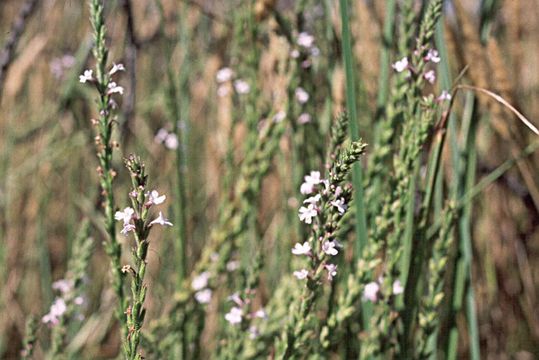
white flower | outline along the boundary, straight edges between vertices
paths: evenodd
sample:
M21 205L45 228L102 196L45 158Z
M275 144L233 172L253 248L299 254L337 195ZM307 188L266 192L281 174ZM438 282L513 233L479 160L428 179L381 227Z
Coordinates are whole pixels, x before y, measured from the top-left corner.
M206 289L196 292L194 296L196 301L201 304L207 304L211 301L212 295L212 290L208 289Z
M305 194L309 194L313 192L314 185L318 185L321 181L320 176L320 172L318 171L311 171L310 175L306 175L304 178L305 182L301 185L300 189L300 192L305 195Z
M266 319L269 317L264 309L258 309L253 315L254 317L262 319Z
M436 78L436 74L434 70L428 70L424 75L425 80L432 84L435 82Z
M244 302L243 300L242 300L238 292L235 292L226 299L234 302L234 303L240 307L241 307L246 304Z
M149 202L154 205L159 205L163 203L166 199L166 195L162 195L160 196L158 192L155 190L153 190L148 194Z
M376 302L378 298L378 293L380 289L379 283L375 282L371 282L367 284L366 283L363 293L363 298L372 302Z
M154 137L154 141L157 143L161 143L164 142L168 135L169 134L167 130L163 128L160 128Z
M394 295L398 295L403 293L404 291L404 289L400 281L401 280L397 280L393 283L392 287L392 291Z
M318 194L317 195L310 197L304 200L303 203L311 204L316 205L319 200L320 200L321 196L322 195Z
M430 61L434 63L439 63L441 59L437 50L433 49L429 49L426 56L425 57L425 61Z
M297 255L309 255L311 251L311 247L309 243L307 241L302 244L298 243L297 242L292 250L292 254Z
M400 73L401 72L408 68L409 64L407 57L403 57L402 59L392 64L393 69L398 72Z
M314 42L314 36L313 36L306 32L300 32L297 39L297 44L305 48L309 48L313 46Z
M217 95L220 97L224 97L230 93L230 87L227 85L220 85L217 89Z
M333 279L337 274L337 265L333 264L326 264L324 266L328 272L328 280L330 281L334 280Z
M222 83L227 82L231 80L234 74L234 73L230 68L226 67L224 67L217 71L216 76L216 80L218 83Z
M65 294L71 291L72 290L74 285L73 280L63 279L58 280L52 283L52 289L59 291L60 293Z
M127 207L122 211L117 211L115 214L115 219L118 221L123 221L124 225L129 223L132 219L135 212L131 207Z
M83 74L79 76L79 80L81 83L85 83L88 81L92 81L93 79L93 70L89 69L91 70L85 70Z
M304 104L309 100L310 96L306 90L301 87L298 87L295 91L295 95L296 99L300 104Z
M311 122L311 115L307 113L301 113L298 117L297 122L302 125L306 124Z
M334 192L336 198L337 198L342 194L343 190L341 186L337 186L335 190L335 194Z
M121 71L125 71L125 68L123 64L117 64L113 63L113 66L109 72L109 75L113 76L116 72Z
M232 307L230 311L226 314L225 315L225 320L229 322L230 324L235 325L239 324L243 321L242 320L243 313L241 309L237 307Z
M118 93L122 95L124 91L123 87L122 87L118 85L114 82L110 82L108 85L108 89L107 94L110 95L116 93Z
M121 231L121 235L122 234L125 236L127 236L130 231L134 231L136 227L135 226L135 225L128 223L124 223L123 227Z
M250 85L245 81L241 79L239 79L234 82L234 87L237 93L240 94L245 94L249 93L250 89Z
M312 223L312 218L317 216L317 211L313 204L309 204L308 207L300 207L299 212L299 217L300 221L304 221L307 225Z
M273 116L273 121L276 123L278 123L282 121L286 118L286 114L287 115L285 111L282 110L278 112Z
M85 303L85 298L82 296L78 296L76 297L75 297L73 301L75 305L81 306L82 305Z
M159 212L159 216L151 222L150 223L149 225L152 226L150 225L158 224L164 226L173 226L173 224L167 219L163 216L162 212Z
M446 101L450 101L452 97L450 93L445 90L443 90L439 97L438 95L437 101L439 102Z
M323 252L327 254L328 255L334 256L338 254L338 250L336 248L336 243L333 241L325 241L322 247Z
M59 318L64 314L67 309L67 307L65 301L61 298L56 298L50 308L49 313L48 313L42 317L42 322L51 326L57 325L59 322Z
M179 143L177 135L173 133L169 133L166 137L164 141L165 147L170 150L174 150L178 148L179 144Z
M226 265L226 270L230 272L237 270L240 266L240 262L238 261L229 261Z
M302 269L298 271L294 271L293 274L297 279L301 280L306 279L309 274L309 271L305 269Z
M336 200L330 202L335 207L336 207L339 213L342 214L346 211L347 207L347 206L345 203L344 197Z
M193 278L191 285L193 290L197 291L201 290L208 286L209 274L208 272L203 272Z
M293 59L297 59L300 55L299 51L296 49L292 49L294 50L290 51L290 55Z
M248 330L249 336L250 339L253 340L257 338L260 334L257 327L255 326L250 326Z

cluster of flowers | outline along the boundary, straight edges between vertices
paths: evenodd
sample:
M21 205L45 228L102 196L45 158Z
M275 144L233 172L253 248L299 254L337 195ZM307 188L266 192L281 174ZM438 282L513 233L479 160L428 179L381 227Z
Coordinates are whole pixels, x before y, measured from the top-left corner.
M211 301L212 295L212 290L208 288L209 278L209 272L202 272L193 279L191 283L191 287L196 292L194 296L196 301L201 304L207 304Z
M267 320L268 316L265 310L262 308L254 312L249 312L248 308L250 307L251 301L250 297L247 297L243 300L237 292L228 297L228 300L233 302L235 305L231 308L229 312L225 314L225 320L232 325L238 325L242 323L246 319L250 320L255 319L260 319ZM257 326L250 326L248 330L251 338L253 339L257 337L259 333ZM247 295L254 295L254 290L247 290Z
M120 232L124 235L127 236L130 231L134 231L136 228L134 221L138 219L134 209L130 207L126 207L123 211L117 211L115 214L115 219L118 221L123 221L123 228ZM166 199L166 195L161 195L155 190L145 193L145 198L146 200L144 206L148 209L153 205L159 205L163 203ZM163 216L162 212L160 210L158 217L149 223L149 226L155 225L168 226L174 226L171 222ZM129 195L135 199L137 195L136 192L131 192Z
M60 296L55 299L50 308L48 313L42 317L42 322L51 327L57 326L62 317L68 311L68 305L70 302L77 306L81 306L86 302L82 296L74 296L73 292L74 288L74 284L72 280L60 279L52 284L52 288L60 293ZM82 315L79 315L79 319L82 320Z
M231 89L230 84L232 81L233 88L237 94L242 95L246 94L250 92L250 85L244 80L240 78L234 79L235 74L233 70L227 67L224 67L217 71L216 76L216 80L219 85L217 91L218 96L221 97L228 95Z
M310 174L304 177L304 182L300 188L300 192L305 195L313 194L318 186L323 185L322 194L327 195L332 197L330 204L337 209L338 213L342 215L347 211L347 205L345 200L342 196L343 190L339 185L331 192L329 181L325 179L321 179L319 171L312 171ZM320 209L319 205L322 195L319 193L304 200L304 204L308 206L301 206L299 210L299 219L307 224L312 224L313 219L319 214ZM324 242L321 245L321 249L325 256L334 256L339 253L338 248L343 247L335 240L319 238L319 240ZM305 255L310 257L314 256L312 253L312 248L310 243L307 241L302 244L296 243L292 250L292 254L299 256ZM332 281L333 277L337 275L337 265L325 262L324 267L327 272L328 281ZM293 275L300 280L306 279L309 275L309 270L302 269L298 271L294 271Z
M76 61L75 57L71 55L67 54L61 57L55 58L49 63L50 70L53 76L57 79L63 79L65 72L69 70L75 65Z
M169 149L170 150L175 150L178 148L179 144L178 136L174 133L170 132L163 128L160 128L157 132L154 138L155 143L164 144L165 148Z
M93 76L93 70L85 70L83 74L79 76L79 81L82 83L94 83L98 80ZM113 81L109 81L107 87L108 88L107 93L109 95L116 93L123 95L124 89L115 82ZM109 72L108 75L112 77L115 74L121 71L125 71L125 67L121 64L117 64L113 63L113 66Z
M413 72L414 70L407 57L403 57L403 58L399 60L392 64L392 67L396 72L401 73L407 71ZM424 62L436 64L442 60L441 59L437 50L435 49L429 49L426 54L424 58ZM434 84L436 80L436 71L431 69L423 74L424 79L431 84ZM447 101L451 100L451 96L448 92L444 90L438 97L437 99L439 102L443 101ZM415 53L417 54L417 49Z
M383 279L379 279L378 283L375 281L367 283L364 288L363 295L363 299L369 301L373 302L377 302L381 298L380 285ZM396 296L403 293L404 289L400 281L401 280L396 280L392 285L392 295Z

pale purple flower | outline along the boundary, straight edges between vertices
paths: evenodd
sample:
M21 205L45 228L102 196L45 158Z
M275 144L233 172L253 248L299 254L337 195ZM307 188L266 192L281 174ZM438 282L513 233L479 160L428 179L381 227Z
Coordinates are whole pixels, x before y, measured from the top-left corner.
M339 213L342 214L346 211L347 207L347 206L345 203L344 197L336 200L330 202L335 207L336 207Z
M403 293L404 291L404 289L400 281L401 280L397 280L393 283L392 287L392 291L394 295L398 295Z
M409 64L408 59L407 57L403 57L402 59L392 64L393 69L397 72L402 72L408 68Z
M295 97L297 101L301 104L304 104L309 100L310 96L308 92L303 88L302 87L298 87L295 91Z
M424 61L429 61L435 63L439 63L441 59L437 50L433 49L429 49L426 56L425 57Z
M156 134L154 138L154 141L158 143L163 143L169 134L167 130L163 128L160 128Z
M229 300L233 302L240 307L242 307L246 304L245 303L241 298L238 292L235 292L226 299Z
M286 118L286 114L287 115L285 111L282 110L278 112L273 116L273 121L277 123L281 122L282 121Z
M253 315L253 317L263 319L265 320L269 317L264 309L258 309Z
M317 211L314 205L310 204L306 207L300 207L299 212L299 219L307 224L311 224L312 222L312 218L317 216Z
M293 49L290 53L290 55L293 59L297 59L300 55L300 53L297 49Z
M89 69L90 70L85 70L83 74L79 76L79 82L84 83L85 83L88 81L92 81L93 79L93 70Z
M302 269L298 271L294 271L293 274L297 279L302 280L307 278L309 274L309 271L305 269Z
M204 289L208 284L209 277L209 273L207 272L202 272L193 278L191 285L192 289L196 291Z
M85 302L85 298L82 296L78 296L74 298L73 303L78 306L80 306L84 304Z
M50 308L49 313L43 316L42 321L42 322L51 326L56 326L59 322L59 318L66 312L67 308L65 301L61 298L56 298Z
M320 176L320 172L318 171L311 171L310 175L306 175L304 178L304 182L301 186L300 188L300 192L305 195L308 194L312 193L313 191L314 186L319 184L321 181Z
M250 326L248 330L249 336L250 339L253 340L257 338L260 334L260 333L257 327L255 326Z
M230 92L230 87L226 85L220 85L217 90L217 94L219 97L223 97L227 96Z
M322 246L322 249L325 254L329 255L334 256L338 254L338 250L336 248L336 243L333 241L325 241Z
M302 125L305 124L310 123L312 118L311 119L311 115L307 113L301 113L298 117L297 122Z
M337 198L342 194L343 190L341 186L337 186L335 190L335 194L334 192L336 198Z
M156 224L164 226L173 226L173 224L167 219L163 216L162 212L159 212L159 216L157 218L150 222L149 226Z
M226 265L226 270L230 272L232 272L236 270L240 267L240 262L236 260L237 261L229 261Z
M134 231L136 229L135 225L134 225L130 223L124 223L122 230L119 232L125 236L127 236L130 231Z
M441 94L438 96L437 101L439 102L446 101L450 101L452 97L450 93L448 91L444 90L443 90Z
M165 202L166 198L166 195L159 195L158 191L154 190L151 191L151 192L147 194L147 195L149 199L149 203L155 205L159 205Z
M207 304L211 301L212 295L212 290L208 289L203 289L203 290L196 292L194 296L196 301L201 304Z
M170 150L174 150L178 148L179 144L179 141L177 135L173 133L169 133L166 137L164 141L165 147Z
M304 200L303 203L315 205L320 201L322 195L318 194L317 195L310 197Z
M107 94L110 95L116 93L122 95L124 91L123 87L122 87L118 85L114 82L110 82L108 85L108 87Z
M328 273L328 277L327 277L329 281L332 281L333 279L337 274L337 265L333 264L326 264L324 266Z
M311 251L311 247L309 243L307 241L302 244L298 243L297 242L292 250L292 254L297 255L309 255Z
M306 32L302 32L298 34L297 43L300 46L305 48L309 48L313 46L314 42L314 36L313 36Z
M432 84L436 81L436 74L434 70L428 70L424 75L425 80Z
M226 67L224 67L217 71L216 76L216 80L218 83L222 83L227 82L231 80L234 74L234 73L230 68Z
M367 284L366 283L363 293L363 298L372 302L376 302L378 298L378 295L380 288L379 284L376 282L371 282Z
M225 320L229 322L230 324L235 325L239 324L242 322L243 310L238 307L232 307L230 311L226 314L225 315Z
M125 68L123 64L117 64L113 63L113 67L111 69L109 73L111 76L120 71L125 71Z
M249 93L250 89L250 85L245 81L241 79L237 79L239 80L234 81L234 87L237 93L240 94L245 94Z
M310 51L311 55L311 56L316 57L318 57L320 54L320 49L317 47L312 47Z
M60 279L52 283L52 289L56 290L63 294L65 294L71 291L72 290L74 285L73 280L64 279Z
M117 211L115 214L115 219L118 221L123 221L124 225L129 223L132 219L135 213L134 209L130 207L126 207L123 211Z

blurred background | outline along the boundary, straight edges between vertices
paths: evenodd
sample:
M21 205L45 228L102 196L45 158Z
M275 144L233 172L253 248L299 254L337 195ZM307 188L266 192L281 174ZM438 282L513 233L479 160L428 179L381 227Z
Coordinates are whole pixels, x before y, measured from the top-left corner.
M55 295L50 284L64 275L72 243L83 216L91 220L96 245L88 276L86 314L90 314L69 346L84 349L90 358L110 358L118 352L118 333L113 320L113 296L108 286L108 260L100 244L104 238L99 212L99 194L91 118L95 115L94 90L78 82L78 76L93 65L91 54L92 39L87 1L37 1L3 0L0 4L0 72L0 358L17 358L28 314L45 315ZM218 216L219 203L234 176L223 169L237 166L243 158L246 127L241 121L251 107L284 104L278 94L288 92L287 70L276 71L290 53L273 18L258 6L256 44L234 24L246 1L164 0L106 1L110 62L123 63L127 70L117 81L125 88L124 96L118 99L118 139L122 153L137 152L146 160L153 185L174 202L177 146L184 152L189 266L193 264ZM539 158L537 151L514 167L486 190L473 207L473 281L482 352L486 359L539 359ZM532 0L454 1L446 3L445 37L454 77L467 65L466 82L499 93L536 124L539 117L539 2ZM311 96L316 100L310 113L320 124L320 131L325 135L330 119L344 105L343 73L333 36L340 37L338 13L325 13L320 1L306 1L304 20L321 52L313 59ZM385 1L353 1L352 29L360 92L360 130L368 142L371 131L369 125L377 110L376 102ZM532 142L532 134L502 107L480 96L476 116L486 120L479 122L477 178L481 178ZM294 215L298 203L287 179L291 171L276 160L275 168L264 181L256 227L264 239L268 257L279 246L289 247L294 239L279 237L281 227L290 225L285 217ZM150 251L150 294L147 300L150 317L161 312L174 288L177 260L174 230L155 234ZM237 79L246 80L257 97L238 98L216 81L216 71L231 66ZM181 108L179 120L171 116L168 106L170 69L178 79ZM118 206L127 206L128 180L119 155L115 160L119 175L115 186ZM275 5L280 15L294 19L295 0L279 0ZM281 270L270 260L266 266L268 291ZM21 32L8 59L5 45ZM289 144L283 140L279 150L285 160L289 153ZM467 340L463 335L459 348L466 358ZM254 65L248 63L254 47L258 52ZM25 19L16 24L24 6L28 6ZM451 169L446 169L446 182L451 182ZM465 328L464 317L456 321ZM167 211L174 219L175 209Z

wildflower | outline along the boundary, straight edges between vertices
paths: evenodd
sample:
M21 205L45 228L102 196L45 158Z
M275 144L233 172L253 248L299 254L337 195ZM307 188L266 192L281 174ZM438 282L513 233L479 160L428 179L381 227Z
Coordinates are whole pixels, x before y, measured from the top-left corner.
M310 175L306 175L304 178L304 182L301 186L299 191L303 194L309 194L313 192L313 190L314 186L319 184L321 181L320 176L320 172L316 171L311 171Z
M226 299L234 302L234 303L240 307L244 306L245 304L243 300L241 298L238 292L235 292Z
M158 143L163 143L166 139L168 135L169 134L167 130L163 128L160 128L156 134L154 138L154 141Z
M56 298L50 308L49 313L43 316L42 321L42 322L51 326L56 326L59 322L59 318L66 312L67 308L65 301L61 298Z
M290 56L294 59L295 59L299 58L300 54L298 50L297 49L293 49L290 53Z
M193 290L197 291L207 287L209 278L209 273L207 272L203 272L193 278L191 285L193 289Z
M225 315L225 320L229 322L229 323L233 325L239 324L243 321L242 320L243 313L241 309L237 307L232 307L230 311L226 314Z
M312 47L311 50L311 56L316 57L318 57L320 54L320 49L317 47Z
M249 338L252 340L256 339L260 334L257 327L255 326L250 326L248 330L249 334Z
M80 296L78 296L74 298L73 303L78 306L84 305L85 301L84 297Z
M306 32L300 32L297 39L297 44L302 47L307 48L309 48L313 46L314 42L314 36L313 36Z
M376 302L378 298L378 295L380 288L379 284L376 282L371 282L367 284L366 283L363 293L363 298L372 302Z
M234 271L238 269L240 265L240 262L238 261L229 261L226 265L226 270L230 272Z
M163 203L166 199L166 195L162 195L160 196L158 192L156 190L152 190L151 192L147 194L149 201L148 201L150 205L159 205Z
M313 204L309 204L308 207L300 207L299 212L299 217L300 221L304 221L307 225L312 223L312 218L316 216L317 216L317 211Z
M404 289L400 281L401 280L397 280L393 283L392 287L392 291L394 295L398 295L403 293L404 291Z
M328 280L330 281L334 280L333 279L337 274L337 265L333 264L327 264L323 266L325 267L325 268L328 272Z
M201 304L207 304L211 301L212 295L212 290L208 289L206 289L196 292L194 296L196 301Z
M234 74L232 70L230 68L226 67L224 67L217 71L216 76L216 80L218 83L222 83L227 82L231 80Z
M428 62L429 61L435 63L439 63L441 59L437 50L433 49L429 49L426 56L425 56L424 60Z
M439 102L446 101L450 101L452 97L450 93L445 90L443 90L439 97L438 95L437 101Z
M229 94L230 90L229 86L225 85L220 85L217 90L217 95L220 97L224 97Z
M84 83L85 83L88 81L92 81L93 79L93 70L85 70L83 74L79 76L79 82Z
M321 196L322 195L318 194L316 195L308 198L302 203L313 204L311 205L316 205L319 200L320 200Z
M113 66L109 72L109 75L113 76L116 72L121 71L125 71L125 68L123 64L117 64L113 63Z
M176 134L173 133L169 133L166 137L164 143L166 148L170 150L174 150L178 148L179 144L178 138Z
M118 221L123 220L124 224L124 225L130 223L130 222L132 219L135 212L131 207L127 207L122 211L117 211L115 214L115 219Z
M136 229L135 225L128 223L124 223L122 230L119 232L125 236L127 236L130 231L134 231Z
M425 80L432 84L434 83L436 79L436 75L434 70L428 70L424 75Z
M392 64L393 69L397 72L399 73L402 72L408 68L409 64L407 57L403 57L402 59Z
M249 93L250 89L250 85L245 81L241 79L239 79L234 82L234 87L237 93L240 94L245 94Z
M296 99L300 104L304 104L308 101L310 97L307 91L301 87L298 87L295 91L295 95Z
M344 197L336 200L330 202L335 207L336 207L339 213L342 214L346 211L347 207L347 206L345 203Z
M257 318L264 319L264 320L268 318L268 316L265 310L263 309L259 309L252 315Z
M333 241L325 241L322 246L322 251L328 255L334 256L338 254L338 250L336 248L336 243Z
M297 242L292 250L292 254L297 255L309 255L311 250L311 246L310 245L307 241L302 244L298 243Z
M305 269L302 269L298 271L294 271L293 274L297 279L301 280L306 279L309 274L309 271Z
M307 123L311 122L311 115L307 113L303 113L301 114L300 114L297 120L298 123L302 125Z
M69 292L73 289L74 284L72 280L65 279L61 279L52 283L52 289L59 291L60 293L65 294Z
M273 121L277 123L281 122L282 121L286 118L286 112L281 110L282 111L277 112L273 117Z
M150 222L149 226L156 224L158 224L164 226L173 226L173 224L167 219L163 216L162 212L159 212L159 216L157 218Z
M108 89L107 94L110 95L116 93L120 93L118 94L123 95L124 90L123 87L122 87L118 85L114 82L110 82L108 85Z

